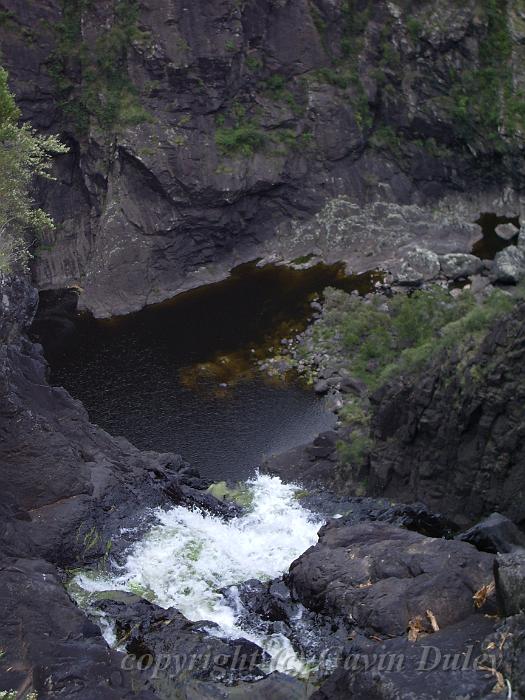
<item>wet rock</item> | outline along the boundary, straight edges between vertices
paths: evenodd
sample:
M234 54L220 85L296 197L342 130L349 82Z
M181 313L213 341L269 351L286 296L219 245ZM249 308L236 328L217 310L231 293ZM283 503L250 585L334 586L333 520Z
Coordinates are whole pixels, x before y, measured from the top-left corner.
M7 514L0 535L0 545L10 554L42 557L62 566L70 566L93 560L104 554L104 549L114 532L121 529L148 506L156 506L168 501L166 490L177 483L189 504L192 498L201 499L198 489L207 488L208 482L201 480L179 455L139 451L123 438L114 438L90 422L85 409L62 388L48 386L47 367L40 347L28 341L24 334L33 321L36 297L26 278L18 277L11 281L12 299L6 294L0 317L0 331L6 341L0 345L0 390L3 397L3 409L0 413L0 461L3 467L0 476L0 507Z
M483 268L483 263L480 259L473 255L465 254L446 254L439 258L441 270L445 276L455 280L460 278L469 277L479 273Z
M262 473L267 473L278 476L284 481L295 483L301 483L307 486L323 483L325 479L329 480L333 472L334 466L333 461L327 460L318 460L312 461L306 451L307 445L303 445L288 450L284 453L273 455L264 460L261 466Z
M525 534L510 520L506 517L498 513L494 513L487 518L474 526L465 532L458 535L457 539L473 544L478 550L493 553L506 553L525 548Z
M496 254L494 261L493 271L493 276L496 281L509 284L517 284L525 275L525 250L516 246L510 246Z
M281 578L268 582L263 582L253 579L233 587L226 593L233 602L236 598L241 601L244 609L242 613L247 622L251 615L255 615L266 621L273 622L284 622L288 624L296 611L296 607L292 602L289 590Z
M347 700L351 698L371 698L378 700L442 700L446 698L503 698L507 692L506 687L503 694L492 693L497 684L497 678L490 670L491 654L485 647L485 638L494 629L495 623L480 615L473 615L462 622L431 634L418 636L417 641L409 641L406 636L382 642L358 637L346 647L341 665L313 696L311 700Z
M525 611L525 550L521 550L510 553L498 555L496 560L495 573L496 586L498 597L505 615L509 616L518 614Z
M308 700L311 694L311 690L308 681L303 680L284 673L275 672L255 683L239 683L235 686L222 691L221 697L230 700L268 700ZM201 689L192 697L188 694L188 700L207 700L202 694L202 690ZM211 700L216 700L218 696L216 691L214 694L209 696Z
M468 617L475 612L473 596L479 589L493 581L493 555L479 552L469 544L456 541L430 538L388 524L375 522L339 527L330 523L321 530L318 544L312 547L291 565L287 581L293 592L304 605L314 611L344 616L350 626L355 625L373 634L396 636L405 634L412 619L421 618L422 629L429 629L431 623L426 611L431 610L441 629Z
M126 530L112 551L123 549L147 527L144 510L170 502L166 491L174 484L181 490L188 505L203 504L199 490L207 485L178 455L139 451L123 438L114 438L90 422L85 409L64 390L47 384L47 367L40 346L30 343L25 334L33 318L36 298L26 278L18 277L9 285L13 298L6 292L0 310L0 392L3 398L0 413L0 502L1 614L4 622L2 648L8 648L0 688L10 688L31 683L40 696L50 694L89 700L95 697L104 700L126 698L143 683L134 681L133 671L120 668L122 656L109 649L96 628L66 594L54 565L63 567L80 566L98 560L106 554L116 532ZM136 697L153 697L145 691ZM209 498L205 496L207 505L214 508Z
M169 497L173 504L180 506L191 508L195 507L214 515L225 518L232 518L237 517L243 513L243 508L239 505L231 501L225 500L219 500L209 493L197 490L181 483L178 479L173 479L169 485L165 488L165 492ZM209 486L209 482L205 481L201 486L201 488Z
M341 618L321 615L305 609L300 603L292 599L290 591L281 578L267 583L256 581L249 581L231 588L229 595L236 606L240 620L252 627L257 626L259 630L267 634L277 634L284 631L300 658L321 661L320 676L326 676L335 667L327 656L327 650L343 647L348 635L346 626Z
M313 486L330 484L333 480L335 463L337 458L337 444L340 438L339 434L335 431L326 431L315 438L313 442L293 448L283 453L270 456L261 464L261 471L279 476L282 480L294 483L299 483L309 487Z
M508 241L518 234L519 230L514 224L509 223L507 224L500 224L496 226L495 231L498 236L503 239Z
M261 678L265 675L258 666L268 658L262 649L246 639L224 641L206 632L217 627L214 623L204 621L190 622L178 611L172 608L163 609L143 599L131 598L127 601L104 600L97 603L97 608L108 615L115 623L118 639L122 639L127 651L138 659L146 658L155 660L158 673L172 682L189 675L194 678L231 683L241 680Z

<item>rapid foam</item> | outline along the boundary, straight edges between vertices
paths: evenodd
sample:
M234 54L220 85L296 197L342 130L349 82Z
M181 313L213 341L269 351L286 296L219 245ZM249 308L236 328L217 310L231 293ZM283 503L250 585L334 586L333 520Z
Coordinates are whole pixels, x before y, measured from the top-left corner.
M260 645L272 655L275 669L290 671L290 656L294 656L289 641L281 635L260 635L238 625L239 608L221 596L220 589L251 579L268 580L278 576L287 570L291 562L317 541L317 533L322 524L318 518L301 506L296 497L298 488L281 482L277 477L259 475L247 483L253 499L250 511L239 517L226 521L198 510L176 507L166 511L159 508L155 513L158 522L146 536L132 547L120 572L109 579L79 573L75 582L88 593L112 589L137 592L163 607L176 607L191 621L208 620L219 625L220 635L231 638L244 637ZM287 669L281 668L285 657Z

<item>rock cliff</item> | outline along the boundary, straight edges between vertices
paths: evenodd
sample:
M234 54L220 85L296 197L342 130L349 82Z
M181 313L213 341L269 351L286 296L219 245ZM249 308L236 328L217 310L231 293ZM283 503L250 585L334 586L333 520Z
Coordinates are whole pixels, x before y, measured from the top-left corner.
M85 409L64 390L47 385L47 366L40 347L30 342L25 334L36 309L37 293L23 276L15 275L0 279L0 508L0 577L1 581L0 612L2 620L0 667L0 690L33 687L37 692L89 698L151 697L133 692L131 674L121 672L121 654L109 650L98 628L90 622L64 591L62 569L97 561L111 550L112 537L145 507L173 501L213 503L214 499L193 489L203 485L180 457L171 454L141 453L124 439L114 438L90 423Z
M416 380L407 379L387 385L373 397L376 408L371 431L377 442L371 457L369 489L373 492L403 500L422 500L432 508L449 515L463 525L497 509L522 526L525 521L523 467L525 426L521 407L523 402L524 305L520 304L511 316L498 322L480 346L443 362L437 361Z
M41 200L59 225L35 251L34 275L40 288L82 287L81 305L100 316L123 313L171 296L181 290L226 276L233 265L258 257L292 259L309 253L348 260L349 267L362 269L415 239L428 238L437 243L487 210L514 216L521 211L519 191L523 176L519 131L525 27L520 3L495 3L491 0L398 2L355 0L193 0L102 0L47 0L41 3L1 0L0 44L13 89L27 119L43 131L60 131L72 149L57 165L57 181L41 189ZM470 249L471 236L460 234L450 252ZM377 210L365 208L379 202L401 206L401 211ZM369 230L369 217L385 223Z

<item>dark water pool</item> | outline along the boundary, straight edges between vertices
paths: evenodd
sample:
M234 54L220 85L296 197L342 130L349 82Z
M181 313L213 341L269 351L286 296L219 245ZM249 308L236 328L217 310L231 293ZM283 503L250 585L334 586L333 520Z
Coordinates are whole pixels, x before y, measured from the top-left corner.
M472 250L473 254L483 259L494 259L495 255L506 247L515 242L518 236L518 229L515 236L512 240L506 240L500 237L496 232L496 227L501 224L511 223L519 228L519 217L504 217L498 216L494 213L482 213L476 223L481 227L483 236L479 241L475 243Z
M67 348L49 355L53 384L63 386L84 403L93 421L115 435L124 435L139 448L179 452L206 476L215 479L242 479L251 474L264 456L304 443L333 424L333 417L311 391L295 381L270 380L254 370L254 359L285 336L304 327L310 312L310 301L328 285L365 291L371 286L370 275L347 279L339 266L319 266L302 272L282 267L257 268L251 264L237 268L229 279L179 296L175 300L148 308L132 315L100 321L84 315L75 320L75 332Z

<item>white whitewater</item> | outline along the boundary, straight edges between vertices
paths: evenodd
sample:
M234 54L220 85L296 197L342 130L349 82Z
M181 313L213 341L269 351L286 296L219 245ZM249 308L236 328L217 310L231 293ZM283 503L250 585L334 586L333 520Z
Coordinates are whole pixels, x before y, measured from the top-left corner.
M166 511L159 509L154 513L158 522L144 538L133 546L122 569L114 578L103 578L84 573L76 576L76 582L84 591L93 593L108 590L125 590L139 593L163 607L176 607L191 621L208 620L218 624L221 636L232 638L244 637L264 647L272 657L272 670L294 671L300 673L302 664L295 656L288 640L281 635L260 635L239 625L237 610L219 593L219 589L251 579L268 580L278 576L287 570L291 562L317 541L317 533L323 522L301 506L296 496L298 487L281 482L277 477L259 475L247 483L252 496L251 508L246 514L228 521L194 510L178 506Z

